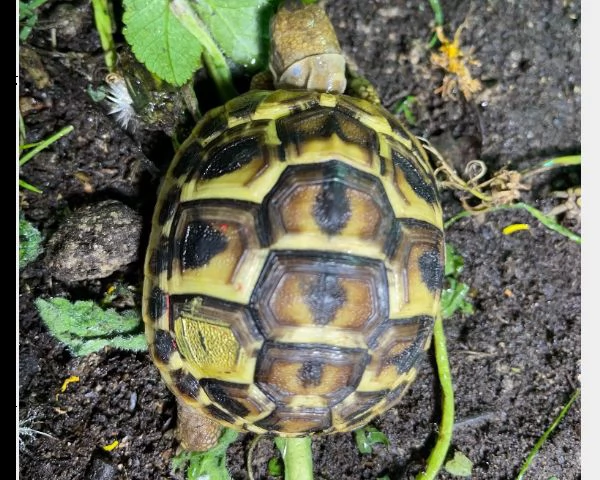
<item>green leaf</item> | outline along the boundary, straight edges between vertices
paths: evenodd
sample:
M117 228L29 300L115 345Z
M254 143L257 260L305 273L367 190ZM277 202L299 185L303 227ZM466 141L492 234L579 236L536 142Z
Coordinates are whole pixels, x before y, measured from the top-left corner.
M203 47L199 40L182 24L172 11L170 0L125 0L123 20L125 27L123 32L135 55L149 70L168 82L175 85L181 85L187 82L200 67Z
M213 76L216 71L221 82L228 81L225 62L221 51L236 63L254 69L265 64L268 42L268 22L272 14L274 0L125 0L123 21L125 25L124 34L135 55L150 71L171 84L180 85L186 83L204 62ZM233 87L220 86L226 93Z
M446 248L445 276L452 276L457 277L463 271L464 267L464 262L463 258L459 255L457 251L453 245L447 243Z
M358 429L354 432L355 436L355 440L358 449L361 454L372 454L372 447L377 444L389 445L389 441L385 435L374 427L368 426L367 427Z
M206 25L216 42L228 57L236 63L252 69L266 65L266 54L268 50L269 29L268 23L274 11L274 0L193 0L191 3Z
M457 451L454 456L451 460L447 461L444 467L447 472L455 476L466 477L472 476L472 470L473 464L471 460L465 455L461 452Z
M102 349L107 346L120 349L136 351L146 350L147 346L144 334L139 332L142 326L142 322L138 313L131 310L126 311L120 314L113 309L104 310L92 301L77 301L73 303L63 298L53 298L49 300L37 299L35 303L43 321L51 333L60 341L67 345L73 354L77 356L84 356Z
M282 460L279 458L271 458L268 462L268 467L267 465L269 475L276 477L282 476L284 470Z
M441 298L442 318L450 318L457 310L468 315L474 312L473 306L469 300L469 293L470 289L469 285L459 281L458 278L464 267L464 261L452 245L446 243L446 254L445 273L446 281L449 286L443 290Z
M171 468L173 475L180 470L184 470L187 466L186 480L231 480L226 465L226 452L229 445L237 438L238 434L235 430L225 428L216 446L205 452L194 452L184 451L172 459Z
M42 240L41 234L31 223L27 221L20 212L19 225L19 268L21 269L34 260L41 254L42 250L41 244Z
M404 116L407 122L408 123L413 126L416 125L416 119L412 110L413 104L417 102L416 97L410 95L405 98L397 102L391 109L392 113L397 114L401 112Z

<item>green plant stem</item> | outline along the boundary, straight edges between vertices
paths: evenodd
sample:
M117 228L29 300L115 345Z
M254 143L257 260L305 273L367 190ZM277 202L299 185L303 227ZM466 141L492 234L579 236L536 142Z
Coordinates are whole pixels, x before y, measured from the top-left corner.
M237 96L238 94L234 87L230 69L223 54L212 38L208 30L200 18L187 2L180 0L173 0L170 4L170 10L178 19L181 23L200 43L204 48L202 55L203 62L215 84L220 96L223 101L229 100Z
M544 161L522 172L522 179L556 168L574 166L581 165L581 155L568 155L570 156L555 157Z
M435 24L439 26L444 24L444 20L443 11L439 0L429 0L430 5L434 13Z
M69 125L70 126L65 127L58 132L47 138L35 144L25 145L20 147L21 150L29 148L32 148L32 150L28 152L19 159L19 166L21 166L28 162L35 155L46 148L50 145L69 133L73 131L74 127Z
M433 339L435 351L435 356L442 395L441 419L437 441L428 459L425 472L419 473L415 480L433 480L436 476L443 465L451 442L454 423L454 395L449 361L447 351L442 319L439 315L434 322Z
M526 472L530 466L534 458L537 454L542 446L570 409L572 405L579 396L581 391L578 387L571 396L568 402L561 410L558 416L540 437L527 457L516 478L516 480L523 480Z
M279 450L282 456L284 464L285 480L313 480L312 450L311 449L311 437L306 436L297 438L286 438L280 437L275 439L275 443Z
M23 180L19 179L19 186L35 193L39 194L43 193L43 191L32 185L28 183Z
M429 0L430 6L433 9L435 25L438 26L442 26L444 22L444 17L442 8L439 0ZM437 34L434 32L428 44L428 48L433 48L438 42Z
M95 25L98 32L104 53L105 63L109 71L112 72L116 63L116 52L112 34L113 30L113 24L109 2L109 0L92 0Z
M444 225L446 229L459 220L465 217L485 213L495 212L500 210L521 209L525 210L542 223L546 227L558 233L579 244L581 244L581 236L562 226L539 210L525 203L520 202L515 204L492 207L481 212L475 212L463 211L446 221Z

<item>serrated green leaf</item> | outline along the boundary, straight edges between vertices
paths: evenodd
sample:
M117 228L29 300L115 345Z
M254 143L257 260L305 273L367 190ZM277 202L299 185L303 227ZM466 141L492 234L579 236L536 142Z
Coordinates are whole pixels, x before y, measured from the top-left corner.
M42 251L41 243L42 239L41 233L29 222L25 219L20 212L19 225L19 268L22 268L38 257Z
M268 43L269 33L268 22L274 10L275 0L191 0L191 3L205 23L216 42L228 57L236 63L250 68L266 64L266 54L268 50Z
M184 85L200 67L203 47L199 40L188 30L172 12L170 0L125 0L123 20L125 27L123 32L135 55L152 72L171 84Z
M454 455L454 456L451 460L447 461L444 467L447 472L455 476L466 477L470 477L472 474L472 470L473 464L468 457L458 450Z
M92 301L78 301L73 303L63 298L52 298L49 300L37 299L35 303L42 319L49 330L57 339L66 344L74 355L83 356L102 349L107 346L122 349L136 351L144 351L147 347L144 334L139 332L142 325L139 314L131 310L119 314L113 309L104 310Z

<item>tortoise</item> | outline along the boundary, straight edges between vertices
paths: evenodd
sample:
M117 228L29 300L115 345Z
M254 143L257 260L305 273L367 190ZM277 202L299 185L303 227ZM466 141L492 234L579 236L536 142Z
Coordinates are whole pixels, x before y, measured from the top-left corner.
M439 317L444 264L444 234L440 199L424 146L400 121L382 107L368 88L347 88L346 64L333 28L323 9L315 5L293 7L288 3L278 9L271 24L270 66L273 89L254 89L205 114L176 153L159 190L145 262L143 314L150 355L178 402L178 439L186 450L205 450L216 444L222 426L248 432L289 437L352 431L396 405L415 378L420 360L430 346L434 321Z

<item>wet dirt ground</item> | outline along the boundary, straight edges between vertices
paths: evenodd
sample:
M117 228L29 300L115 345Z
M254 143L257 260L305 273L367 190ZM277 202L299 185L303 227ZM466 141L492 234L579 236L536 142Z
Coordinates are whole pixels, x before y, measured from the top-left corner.
M450 36L466 20L460 43L480 62L469 67L484 88L470 100L442 98L436 91L445 73L431 63L427 43L432 35L433 17L428 1L336 1L326 5L345 51L376 86L388 109L409 95L414 95L415 133L429 139L462 175L468 160L483 159L491 174L505 168L521 171L546 159L580 153L580 2L564 0L443 2L445 33ZM507 210L462 219L447 229L447 240L463 256L465 268L459 279L469 285L474 314L456 314L444 322L456 397L456 421L451 450L463 452L473 463L473 479L512 479L544 430L551 424L580 383L580 245L545 227L523 210ZM68 283L52 277L43 256L19 272L19 362L18 367L19 425L48 435L22 436L18 454L20 479L163 479L183 477L170 473L170 460L175 452L175 404L146 353L132 353L110 349L81 358L73 357L43 326L33 300L52 296L99 300L108 286L118 280L139 288L142 280L140 253L137 260L107 278ZM41 9L37 28L20 49L19 98L29 143L41 140L66 125L74 125L74 131L21 167L21 178L43 190L43 195L20 190L18 207L48 240L72 210L108 199L118 199L141 215L148 226L160 175L170 160L169 142L163 134L125 132L108 113L107 103L94 103L87 91L101 86L106 72L89 2L50 1ZM312 446L316 479L411 479L421 470L434 440L439 414L439 391L431 354L403 402L372 423L390 439L390 446L376 446L372 455L359 454L352 433L315 438ZM580 404L578 400L534 459L526 478L570 480L580 478ZM554 194L581 185L578 166L534 176L521 198L545 213L565 201ZM247 479L245 462L253 435L240 435L228 452L228 465L233 479ZM276 454L270 438L257 444L252 462L255 478L267 478L267 461ZM457 192L445 189L442 194L446 219L462 210ZM573 207L556 217L559 223L579 233L578 209ZM528 223L529 229L505 235L504 226ZM74 374L81 379L60 393L64 380ZM116 440L120 445L108 453L101 448Z

